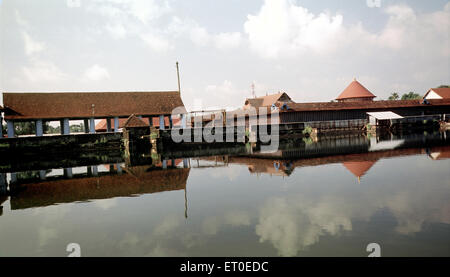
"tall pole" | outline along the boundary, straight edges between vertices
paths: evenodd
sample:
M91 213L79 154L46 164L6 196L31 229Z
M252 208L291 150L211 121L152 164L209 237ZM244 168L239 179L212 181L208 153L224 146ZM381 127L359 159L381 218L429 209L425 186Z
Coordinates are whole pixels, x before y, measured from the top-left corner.
M180 85L180 80L179 69L178 60L176 63L177 75L178 85L178 89L179 93L181 92Z

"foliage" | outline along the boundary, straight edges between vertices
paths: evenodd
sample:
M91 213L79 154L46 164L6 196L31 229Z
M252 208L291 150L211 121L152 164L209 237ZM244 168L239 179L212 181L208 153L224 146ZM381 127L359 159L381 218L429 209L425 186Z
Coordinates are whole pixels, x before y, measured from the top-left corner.
M35 122L31 121L26 121L28 122L15 122L14 125L15 134L19 136L22 135L32 135L36 133L36 129Z
M418 94L413 92L408 92L410 93L406 93L402 95L401 100L413 100L419 99L423 98Z
M450 85L441 85L437 88L450 88Z
M313 129L311 126L307 125L302 132L303 135L309 134L308 135L312 133Z
M400 97L398 93L396 92L395 92L390 95L392 96L389 96L388 100L398 100Z

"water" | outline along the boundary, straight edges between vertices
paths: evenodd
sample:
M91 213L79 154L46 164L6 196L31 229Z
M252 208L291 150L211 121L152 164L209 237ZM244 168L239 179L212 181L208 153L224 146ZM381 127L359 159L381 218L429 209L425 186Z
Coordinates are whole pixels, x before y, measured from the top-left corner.
M71 170L49 169L44 172L45 180L40 180L39 170L26 173L6 174L11 194L0 197L2 212L0 219L0 256L67 256L66 246L70 243L79 243L82 256L369 256L366 248L369 243L379 243L382 256L450 256L450 167L448 135L437 134L372 140L358 138L329 140L323 143L292 142L276 154L256 153L239 156L204 156L200 158L177 157L164 162L168 169L161 169L162 163L154 167L148 164L131 166L120 162L122 172L117 172L117 166L104 165L75 167Z

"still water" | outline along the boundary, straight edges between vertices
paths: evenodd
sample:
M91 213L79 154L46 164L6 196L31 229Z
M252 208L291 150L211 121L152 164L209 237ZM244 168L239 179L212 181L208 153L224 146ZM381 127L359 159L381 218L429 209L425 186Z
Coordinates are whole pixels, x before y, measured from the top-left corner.
M2 213L0 217L0 256L67 256L66 246L70 243L79 243L82 256L369 256L366 248L369 243L379 243L382 256L450 256L450 158L449 133L436 135L431 142L426 135L409 138L330 140L317 148L314 143L292 143L276 153L247 153L243 155L230 155L173 158L156 165L131 165L124 161L114 164L83 165L66 170L57 167L41 170L3 173L10 192L0 198Z

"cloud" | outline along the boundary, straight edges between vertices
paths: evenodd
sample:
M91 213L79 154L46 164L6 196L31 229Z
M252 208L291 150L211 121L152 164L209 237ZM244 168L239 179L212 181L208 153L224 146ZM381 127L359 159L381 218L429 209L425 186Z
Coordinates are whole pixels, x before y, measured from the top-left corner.
M45 45L43 42L39 42L32 39L30 35L25 31L22 31L22 35L24 40L24 47L26 55L30 56L36 53L38 53L44 50L45 49Z
M67 7L72 8L77 8L81 6L81 0L67 0L66 5L67 3Z
M30 65L22 67L22 71L27 79L32 82L51 82L60 81L68 78L68 76L59 69L54 63L35 58L33 58Z
M98 81L106 79L109 79L110 77L108 70L104 67L101 66L97 64L94 64L94 65L90 67L85 71L84 76L85 79L93 81Z
M147 34L140 35L140 37L145 43L149 47L156 52L163 52L167 51L172 48L172 47L168 40L162 37L151 33L147 33Z
M240 46L242 39L241 33L237 32L233 32L231 33L221 33L217 35L215 35L214 39L216 47L221 50L235 48L239 46Z

